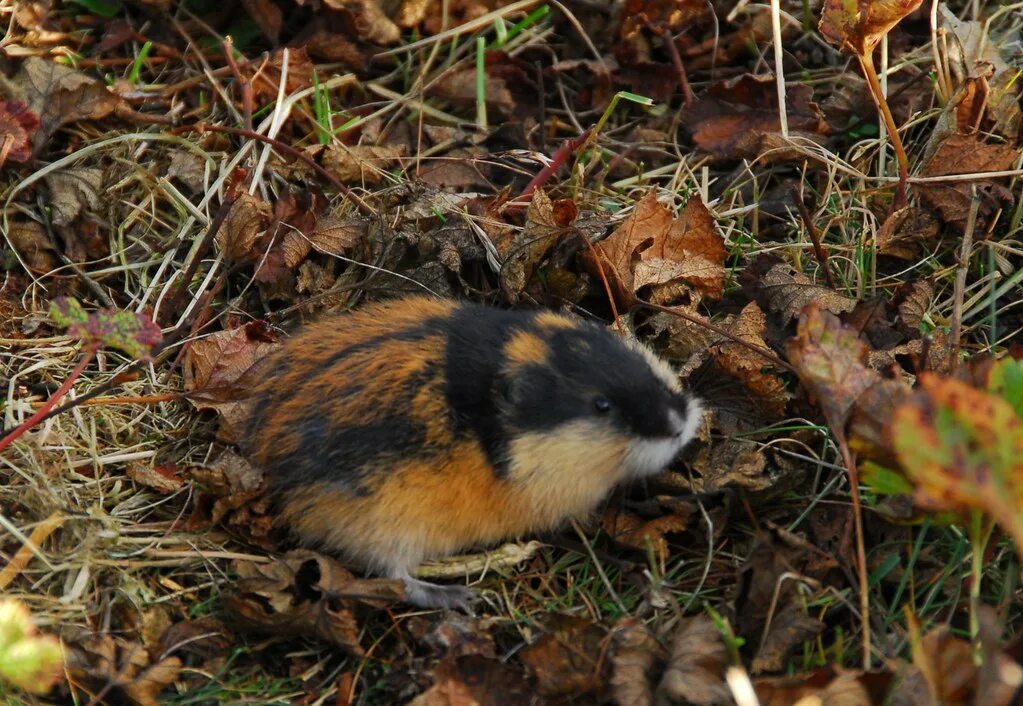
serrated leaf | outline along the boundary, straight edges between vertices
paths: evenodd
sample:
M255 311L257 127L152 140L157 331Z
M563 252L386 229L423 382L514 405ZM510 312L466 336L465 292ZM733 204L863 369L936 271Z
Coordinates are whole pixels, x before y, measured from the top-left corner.
M819 24L820 33L830 42L838 46L847 48L860 55L868 54L886 34L903 18L920 6L922 0L825 0Z
M146 315L112 309L103 309L87 313L76 299L62 297L51 303L50 316L57 325L66 329L68 334L80 338L89 347L119 349L132 358L146 361L151 360L162 341L161 329Z

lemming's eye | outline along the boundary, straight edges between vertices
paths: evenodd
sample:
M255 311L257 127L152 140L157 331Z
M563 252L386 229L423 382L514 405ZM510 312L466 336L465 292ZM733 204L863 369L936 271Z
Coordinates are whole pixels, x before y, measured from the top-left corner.
M612 403L607 398L603 397L597 397L594 401L594 406L597 412L601 414L608 413L612 407Z

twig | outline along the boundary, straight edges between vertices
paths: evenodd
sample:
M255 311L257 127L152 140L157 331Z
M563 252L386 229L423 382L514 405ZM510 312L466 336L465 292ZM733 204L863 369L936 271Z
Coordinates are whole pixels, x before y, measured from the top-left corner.
M908 158L901 140L898 130L882 89L873 61L872 57L869 53L865 55L857 55L858 59L871 91L875 104L880 111L884 122L888 129L892 145L897 158L899 175L895 197L892 207L893 212L905 207L907 203L907 186L909 177L908 168Z
M243 76L234 58L233 51L233 40L229 35L222 43L222 47L226 61L239 86L241 91L243 121L244 129L253 130L252 118L253 108L253 91L251 83L247 78Z
M666 45L678 76L680 89L683 96L683 102L685 106L690 106L696 99L695 95L688 81L687 74L673 34L668 27L662 28L662 38Z
M826 282L830 288L835 289L836 285L829 268L827 251L823 247L821 237L814 224L811 215L799 190L792 186L791 192L802 220L807 230L811 240L816 258L823 271Z
M525 206L530 200L535 190L547 182L551 177L562 165L566 163L570 155L586 142L592 132L592 128L587 128L577 137L567 139L554 153L549 164L542 169L529 183L521 194L506 205L510 207Z
M79 362L58 389L47 401L44 405L26 420L7 435L0 439L0 451L6 448L18 438L31 428L44 419L62 397L70 390L74 383L95 356L97 351L94 346L85 350L84 354Z

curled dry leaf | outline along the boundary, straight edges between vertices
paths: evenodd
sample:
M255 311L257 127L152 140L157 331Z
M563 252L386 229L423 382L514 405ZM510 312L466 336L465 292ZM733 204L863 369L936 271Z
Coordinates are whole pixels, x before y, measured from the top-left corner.
M565 224L559 221L555 212L555 205L542 189L537 189L534 193L527 212L525 225L506 246L505 260L502 266L500 284L505 297L510 301L515 301L528 283L535 269L554 247L558 240L566 231L566 226L571 224L574 216ZM566 209L560 200L559 213L563 214ZM574 203L569 200L572 205L571 210L575 209Z
M734 438L727 438L702 447L689 463L695 474L684 482L693 492L702 493L712 492L727 487L736 487L755 491L764 489L772 485L772 478L766 473L767 461L760 445L748 439ZM680 479L685 477L680 474Z
M49 189L53 223L58 226L71 225L78 217L83 210L96 211L100 209L103 202L103 169L86 167L53 172L44 179Z
M189 343L183 367L184 385L189 401L199 409L213 409L221 415L221 437L227 440L239 440L242 422L247 418L250 403L247 399L251 386L262 372L262 364L279 345L275 335L264 321L254 321L232 330L222 331Z
M159 706L159 694L177 680L183 665L178 656L168 656L155 662L142 644L104 633L91 633L71 627L62 637L67 650L66 667L74 681L87 685L93 690L111 689L124 700L136 706Z
M844 47L861 56L869 53L886 34L907 15L920 6L922 0L824 0L819 28L820 32L828 41L837 46Z
M696 146L719 159L755 159L774 144L770 138L781 135L776 83L772 77L746 74L736 78L714 83L684 114L683 124L691 135ZM812 138L829 134L830 130L818 106L811 100L813 92L809 86L797 85L790 87L786 98L787 117L790 131L804 134Z
M159 493L167 495L172 494L182 488L184 483L175 464L155 465L151 462L137 462L129 464L126 474L129 478L139 485L151 488Z
M40 126L39 116L30 109L24 101L0 101L0 133L7 142L6 147L0 140L0 149L6 149L5 159L0 161L1 166L5 160L21 163L28 161L32 155L31 139Z
M357 579L335 559L306 550L295 550L288 553L280 560L264 564L240 561L234 565L240 578L223 598L223 605L230 619L239 629L254 633L281 636L313 636L340 647L355 655L364 654L359 642L360 625L357 615L365 609L385 606L404 599L403 584L399 581L380 579Z
M810 303L834 314L850 311L856 306L856 300L821 285L816 284L790 264L773 255L760 255L746 268L740 279L743 289L750 297L755 299L763 310L784 316L786 321L799 315Z
M577 695L600 692L606 687L609 664L601 661L607 652L605 641L609 639L605 629L585 618L558 614L547 616L543 624L544 633L532 643L519 652L519 658L536 681L538 693L548 696Z
M806 641L814 638L824 630L825 626L823 622L807 614L805 606L799 601L790 601L774 613L768 631L759 644L752 663L751 670L754 674L783 671L792 651Z
M671 513L647 520L627 511L608 507L601 519L602 528L613 541L644 553L651 547L659 561L665 561L670 555L668 544L665 535L684 531L689 527L690 518L688 513L682 515Z
M880 254L906 260L916 260L935 242L939 234L940 224L927 208L906 207L895 211L886 218L876 236L877 247Z
M710 618L704 614L682 619L679 624L673 642L666 669L657 690L657 703L689 703L698 706L724 706L732 703L730 691L724 679L725 671L729 663L728 651L721 634Z
M41 274L53 270L59 262L56 250L53 244L47 236L45 229L35 221L13 221L5 234L8 241L30 271Z
M620 303L627 306L636 300L636 291L645 286L660 286L685 283L701 294L714 298L720 297L723 291L725 274L723 265L726 252L723 239L716 231L713 217L697 194L691 195L681 218L674 218L669 210L657 201L656 190L650 190L636 205L634 210L609 237L595 247L600 261L594 262L591 254L587 253L589 267L597 274L602 270Z
M923 373L920 378L920 390L896 410L892 424L893 446L908 476L915 483L914 497L918 504L931 509L958 511L981 510L995 519L1014 540L1019 553L1023 557L1023 419L1007 400L954 378L941 377L932 373Z

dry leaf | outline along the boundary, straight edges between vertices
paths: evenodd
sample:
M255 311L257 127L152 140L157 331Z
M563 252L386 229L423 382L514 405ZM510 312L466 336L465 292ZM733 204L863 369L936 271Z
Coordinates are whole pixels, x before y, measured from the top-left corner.
M227 257L238 262L258 262L264 255L262 248L256 247L268 228L273 212L272 207L260 198L243 192L235 200L215 237L216 244Z
M614 651L612 658L610 685L617 706L652 706L654 697L650 679L656 666L665 659L666 653L650 630L635 618L622 618L617 621L613 629Z
M59 262L56 250L48 237L44 228L38 223L34 221L15 221L10 224L6 234L9 243L33 273L41 274L53 270Z
M705 615L698 615L680 620L673 643L667 667L657 690L658 703L689 703L695 706L724 706L732 703L730 691L724 679L725 670L729 663L728 652L721 634L710 618Z
M740 278L744 291L758 302L762 309L781 315L787 320L798 316L806 306L813 304L834 314L850 311L855 307L857 301L824 286L813 283L808 277L795 269L788 263L772 255L760 255L746 269Z
M278 561L262 564L240 561L235 564L239 579L222 599L225 610L238 628L246 631L277 636L314 636L344 649L354 655L364 654L359 642L360 627L358 614L367 609L382 607L404 599L403 584L399 581L384 579L357 579L335 559L306 550L293 550Z
M405 149L390 145L356 145L350 146L335 144L328 147L323 156L323 167L343 182L356 184L368 187L377 186L384 182L387 171L399 163L399 158L403 156Z
M858 55L864 55L870 52L895 25L919 6L923 0L824 0L819 28L822 35L831 43L841 47L846 47Z
M515 301L528 283L534 270L543 258L550 252L566 229L564 225L559 224L555 216L554 205L542 189L536 189L527 211L526 223L522 230L517 233L512 241L505 244L505 257L501 272L501 287L507 301Z
M605 629L585 618L566 615L554 614L546 617L543 623L545 631L539 638L519 652L519 657L536 681L538 693L549 696L579 695L601 691L606 685L608 664L599 662L599 658L605 652L604 643L608 638Z
M635 300L635 293L643 286L673 284L683 281L702 294L719 298L723 290L725 249L723 240L716 232L712 216L696 194L692 194L681 219L675 219L669 210L656 200L656 190L651 190L637 203L633 212L610 236L596 246L600 266L589 257L590 268L596 272L602 270L621 304L627 306Z
M5 160L0 160L0 167L7 160L20 163L28 161L32 155L32 140L33 136L40 126L39 116L28 108L27 104L23 101L0 101L0 150L6 149Z
M737 78L714 83L683 115L683 124L690 133L696 146L720 159L754 159L760 156L769 145L767 138L781 135L776 84L772 77L746 74ZM812 137L826 135L831 131L818 106L811 100L813 92L809 86L796 85L790 87L786 99L787 116L790 131Z
M443 660L433 670L433 686L409 702L409 706L536 706L537 698L532 688L521 673L513 669L502 660L478 655L468 655Z
M40 126L33 139L34 149L39 150L62 125L81 120L99 120L115 112L128 109L126 104L102 83L79 72L49 60L37 57L27 57L22 64L20 72L13 79L14 87L31 110L39 116Z
M1018 150L1009 144L987 144L976 135L954 134L947 138L923 167L920 176L928 177L1010 170L1018 157ZM972 180L918 184L917 188L924 201L938 212L942 219L962 233L966 227L972 199L972 187L976 186L981 203L978 215L978 227L982 228L1000 200L1011 201L1012 196L997 180L980 177Z
M103 170L98 168L88 168L83 167L52 172L44 179L50 192L52 210L52 220L55 226L70 226L79 216L83 210L96 212L101 209L105 193L103 186Z

